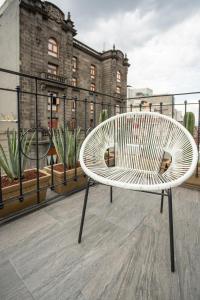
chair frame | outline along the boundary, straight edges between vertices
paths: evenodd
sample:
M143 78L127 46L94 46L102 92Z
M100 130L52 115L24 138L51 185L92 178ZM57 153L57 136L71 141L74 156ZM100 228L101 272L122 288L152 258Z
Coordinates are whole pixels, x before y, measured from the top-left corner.
M82 212L78 241L78 243L81 243L83 230L88 198L90 185L92 180L100 183L107 186L110 186L110 203L114 202L113 201L113 187L117 187L124 188L129 190L147 193L161 196L160 211L161 215L163 213L163 209L164 197L167 196L168 198L169 227L170 250L171 268L171 272L175 272L174 245L173 215L172 194L172 188L180 185L192 175L196 167L198 156L197 148L193 138L187 130L186 128L185 128L175 120L167 116L161 115L157 113L153 112L148 113L146 112L134 112L132 113L127 113L112 117L97 126L85 139L80 151L80 162L81 166L88 177ZM118 182L105 178L103 178L99 175L92 172L92 170L88 169L84 161L84 153L86 145L90 142L90 137L95 134L99 130L101 126L106 125L106 123L122 117L126 115L130 118L131 114L144 115L150 114L154 117L160 116L167 121L171 122L175 126L184 133L188 143L189 143L192 148L192 157L187 156L187 160L192 158L190 166L186 172L179 177L168 182L159 184L157 183L151 186L147 184L143 185L139 184L130 184L122 182ZM184 166L184 160L183 163Z
M173 214L172 195L172 191L173 190L169 189L165 192L163 189L161 193L157 192L147 191L143 191L137 190L138 192L142 192L150 194L159 195L161 196L161 201L160 212L162 215L163 211L163 207L164 197L166 196L168 197L168 201L169 221L169 230L170 246L170 250L171 268L171 272L175 272L175 268L174 249L174 239L173 220ZM80 244L82 240L82 236L85 218L86 211L89 193L89 191L91 183L91 178L88 178L85 194L82 212L80 227L79 231L78 242ZM112 205L113 201L113 188L114 187L110 186L110 202Z

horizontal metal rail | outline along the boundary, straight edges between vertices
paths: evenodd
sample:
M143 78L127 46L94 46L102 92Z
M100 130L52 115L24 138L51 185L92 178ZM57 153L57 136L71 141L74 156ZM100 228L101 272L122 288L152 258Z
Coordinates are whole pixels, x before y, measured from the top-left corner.
M85 91L85 94L77 96L72 96L68 89L74 90L74 86L64 83L45 78L4 69L0 68L0 72L31 79L32 86L28 86L28 90L23 90L20 86L13 89L0 86L0 93L4 92L16 95L17 116L16 120L10 120L17 123L17 140L18 154L17 158L19 166L19 193L18 197L12 196L5 200L4 199L3 177L5 173L0 165L0 211L11 204L15 201L21 202L26 201L27 197L33 193L36 194L36 204L25 210L27 212L41 207L52 201L49 197L41 204L40 194L47 189L51 189L55 193L56 187L63 186L67 186L75 182L79 181L80 177L78 173L79 166L77 160L80 143L95 126L98 125L100 115L103 111L107 111L107 118L117 114L136 109L142 111L153 111L153 109L162 114L170 114L174 118L175 107L181 107L185 115L189 112L189 105L197 107L196 138L197 145L199 153L200 135L200 100L191 102L185 101L181 103L162 103L149 103L147 107L141 100L144 99L171 96L178 96L200 94L200 92L193 92L169 94L129 98L124 99L100 92L92 92L86 88L76 87L75 91ZM35 156L33 158L29 156L27 160L31 167L36 168L36 185L33 191L24 191L23 164L24 155L23 142L24 136L36 132L32 144L32 151ZM57 119L59 120L62 130L64 145L63 152L64 150L63 165L64 169L63 180L61 183L56 183L54 177L55 165L58 159L58 153L54 154L55 148L53 140L53 136L55 129L53 123ZM55 96L60 102L60 111L53 111L53 104L54 98L53 94L49 95L39 91L39 84L45 82L56 84L59 87L64 87L65 93L61 96ZM75 163L73 176L69 178L65 173L70 170L67 156L68 146L67 138L66 134L71 132L74 139L74 151L73 158ZM25 129L23 112L26 94L30 96L32 105L31 112L34 117L34 126ZM51 182L47 185L41 188L40 179L40 171L47 163L47 158L50 159L49 165L51 176ZM47 115L49 122L45 127L40 125L41 119L41 113L39 105L41 101L46 101L48 108ZM141 101L138 105L127 105L126 100L133 100L140 99ZM17 212L5 218L0 219L0 223L13 217L21 215L22 214ZM108 152L107 162L112 164L115 159L111 152ZM42 153L40 148L42 144L47 151ZM196 176L199 177L199 170L197 165L196 172ZM80 128L80 138L75 135ZM148 192L153 194L160 195L160 193ZM4 97L0 97L0 101L4 101ZM8 120L0 120L0 124L4 121L10 121ZM119 99L123 101L119 105ZM80 190L75 188L74 192ZM53 160L56 155L56 161ZM61 198L56 196L53 198Z

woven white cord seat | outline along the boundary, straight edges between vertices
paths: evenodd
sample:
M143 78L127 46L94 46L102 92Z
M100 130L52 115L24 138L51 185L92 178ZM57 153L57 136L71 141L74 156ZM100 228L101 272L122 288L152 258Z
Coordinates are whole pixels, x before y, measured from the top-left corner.
M127 189L140 190L165 190L180 185L192 175L197 164L198 156L197 148L194 139L184 127L172 118L153 112L129 112L112 117L97 126L87 137L83 143L80 153L80 164L85 173L91 178L103 184ZM115 164L112 168L107 166L104 158L106 150L110 148L114 148L115 158ZM160 172L163 159L165 152L171 156L172 162L166 172L162 173Z

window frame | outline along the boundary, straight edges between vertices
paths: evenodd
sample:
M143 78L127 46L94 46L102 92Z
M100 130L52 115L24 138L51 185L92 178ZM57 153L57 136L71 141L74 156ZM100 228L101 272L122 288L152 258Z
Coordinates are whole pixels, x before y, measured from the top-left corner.
M120 113L120 106L121 105L117 104L115 106L115 115L119 115Z
M116 93L119 95L121 95L121 87L117 86L116 89Z
M96 90L96 84L95 83L91 83L90 86L90 90L91 92L95 92Z
M77 71L77 58L78 57L74 56L72 58L72 71L75 72Z
M94 102L90 102L90 115L92 115L93 117L94 113Z
M90 70L90 76L93 81L96 77L96 66L92 64L91 63Z
M58 58L59 56L59 48L58 43L56 39L51 37L51 38L48 39L48 55ZM51 46L51 50L50 48Z
M58 107L60 103L58 95L56 92L48 91L48 111L51 111L51 95L53 95L52 111L54 112L58 112Z
M76 103L74 99L73 99L71 103L71 111L72 113L75 112L76 107Z
M54 64L48 62L48 74L54 75L58 75L58 66ZM55 73L53 72L52 71L52 70L57 71Z
M77 87L77 78L76 77L72 77L72 81L71 82L73 87Z
M116 81L119 83L121 83L121 73L118 69L116 76Z

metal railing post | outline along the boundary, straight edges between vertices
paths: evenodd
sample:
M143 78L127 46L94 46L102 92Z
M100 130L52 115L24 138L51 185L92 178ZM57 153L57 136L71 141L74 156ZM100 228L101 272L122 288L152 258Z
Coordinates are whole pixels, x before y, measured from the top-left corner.
M84 113L85 117L84 124L84 133L86 139L87 133L87 98L85 98L84 101Z
M39 137L38 133L39 129L38 122L38 81L36 77L35 80L35 111L36 117L35 115L36 127L36 167L37 171L36 169L37 190L37 203L40 203L40 189L39 172Z
M160 114L164 113L163 112L163 104L164 103L160 102Z
M20 102L20 86L17 86L16 90L17 92L17 120L18 142L18 156L19 172L20 188L20 192L19 199L21 203L24 199L23 195L22 176L22 165L21 158L22 154L21 147L21 123Z
M172 96L172 118L174 118L174 96Z
M50 143L51 155L51 159L50 163L51 167L51 190L54 190L54 171L53 164L54 166L53 157L52 151L53 145L53 95L51 92L50 97Z
M3 198L2 191L2 185L1 172L1 166L0 168L0 209L4 208Z
M65 186L67 183L66 173L67 169L66 156L67 145L66 144L66 95L64 95L63 98L63 126L64 142L64 182L63 182Z
M93 124L95 128L96 126L96 95L94 92L93 99Z
M199 146L200 142L200 99L198 102L198 121L197 136L197 143L198 155L198 159L196 171L196 177L199 177L199 172L198 168L199 170L200 155L200 144Z
M78 101L77 97L74 98L75 102L75 123L74 134L75 150L75 154L74 152L75 158L75 174L74 181L77 181L77 99Z
M184 114L185 112L184 119L184 125L186 128L186 120L187 106L187 100L185 100L184 103Z

